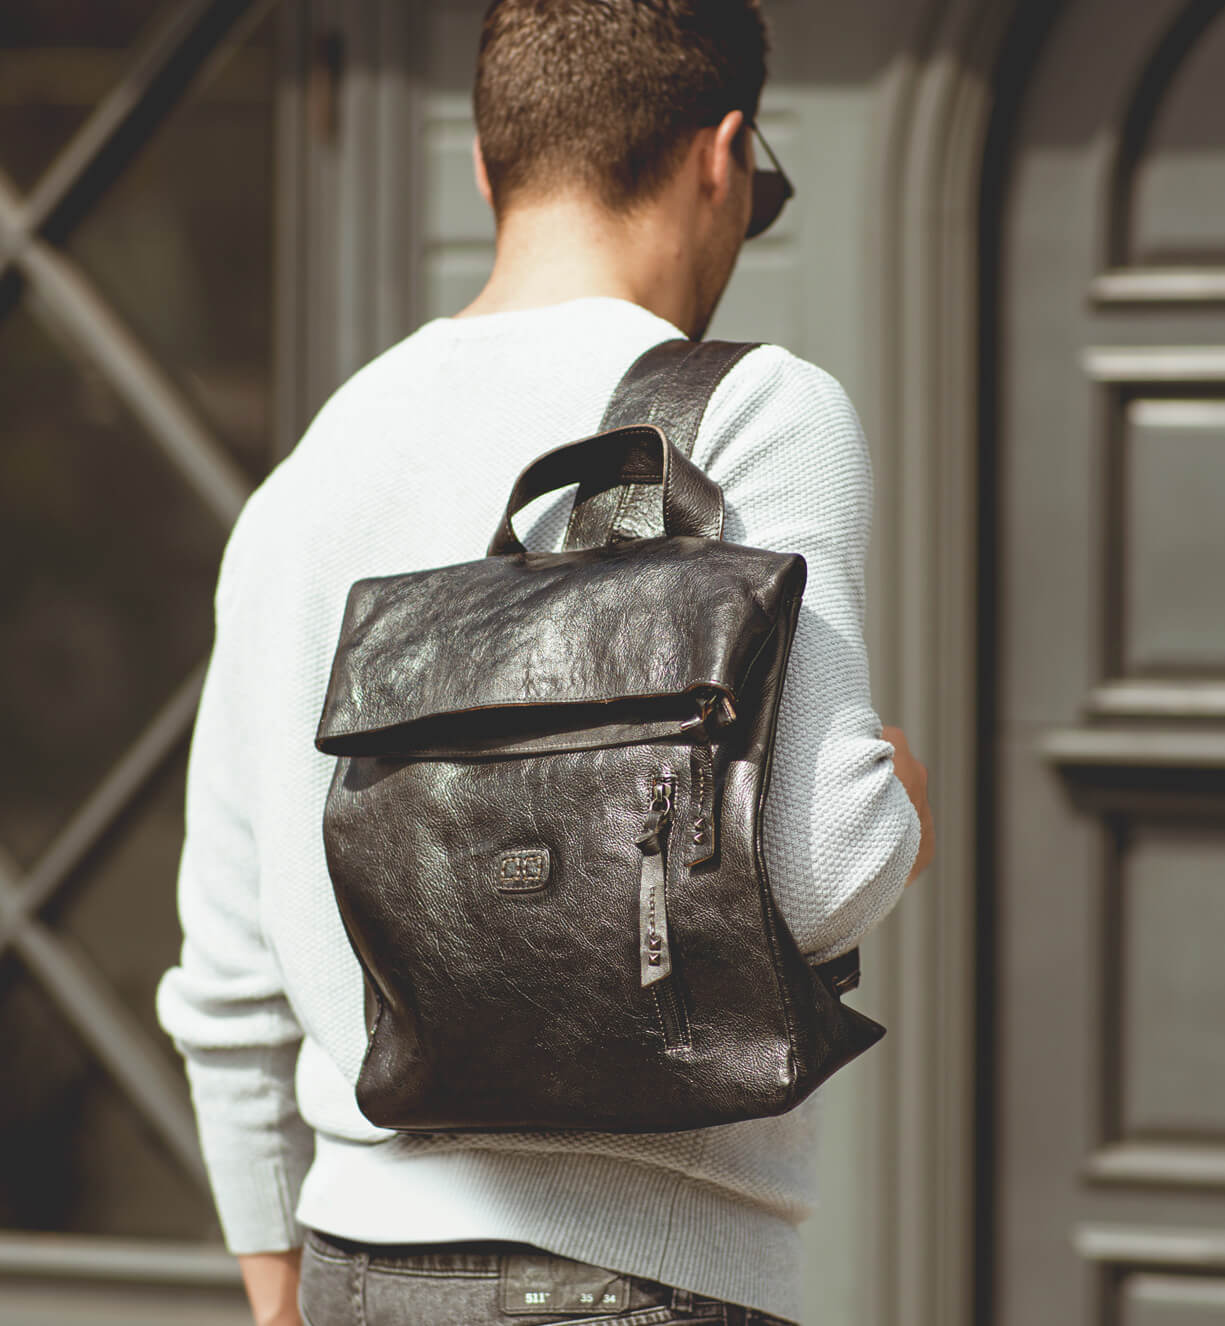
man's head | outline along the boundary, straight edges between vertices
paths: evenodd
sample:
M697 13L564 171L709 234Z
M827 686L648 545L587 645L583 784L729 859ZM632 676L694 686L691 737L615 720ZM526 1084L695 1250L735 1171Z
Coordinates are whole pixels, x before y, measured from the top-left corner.
M521 195L584 187L614 213L648 200L673 172L698 128L717 126L730 111L740 110L748 121L755 117L765 74L766 35L757 0L493 0L483 24L474 95L476 121L494 204L499 215ZM736 146L744 161L744 133Z
M582 199L612 219L631 219L671 208L694 266L701 323L710 317L734 265L751 210L752 151L747 125L754 120L765 76L766 31L757 0L493 0L483 23L474 94L481 172L500 227L516 210L546 206L557 199Z

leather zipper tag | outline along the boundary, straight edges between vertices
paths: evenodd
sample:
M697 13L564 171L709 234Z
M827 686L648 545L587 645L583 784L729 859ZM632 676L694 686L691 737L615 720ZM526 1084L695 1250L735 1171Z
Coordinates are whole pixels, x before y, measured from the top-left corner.
M666 908L666 865L664 843L672 815L673 779L660 777L653 783L650 809L643 831L635 841L641 852L639 907L640 972L641 986L646 987L671 974L671 965Z
M500 1302L502 1311L509 1315L537 1315L572 1314L587 1317L618 1314L629 1307L629 1279L612 1271L542 1252L504 1255L500 1267Z
M665 888L666 884L664 855L659 851L642 857L639 900L640 966L641 985L645 987L671 974L671 963L666 912Z

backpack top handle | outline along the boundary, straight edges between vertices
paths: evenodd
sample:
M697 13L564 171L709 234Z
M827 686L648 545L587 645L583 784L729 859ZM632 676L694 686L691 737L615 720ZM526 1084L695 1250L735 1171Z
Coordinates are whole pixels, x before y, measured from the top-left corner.
M513 530L513 517L536 497L577 482L595 492L623 490L630 486L649 485L658 488L652 520L643 535L692 536L721 539L723 523L723 496L720 488L672 445L659 427L638 425L603 432L545 453L519 474L501 522L488 548L489 555L522 554L526 551Z

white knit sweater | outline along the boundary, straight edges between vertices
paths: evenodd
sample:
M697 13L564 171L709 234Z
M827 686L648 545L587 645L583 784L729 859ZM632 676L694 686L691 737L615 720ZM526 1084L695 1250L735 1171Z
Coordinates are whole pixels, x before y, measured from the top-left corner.
M334 762L312 746L349 584L356 580L481 557L518 471L541 451L595 432L614 384L638 353L679 331L639 306L611 298L587 298L535 310L431 322L364 368L330 399L293 453L266 479L244 508L226 548L216 594L216 638L191 748L180 884L183 956L159 986L158 1016L186 1058L205 1156L228 1245L236 1252L284 1249L300 1241L299 1221L342 1236L378 1242L508 1238L794 1318L800 1316L798 1225L815 1202L815 1096L788 1115L678 1134L503 1133L420 1139L376 1129L357 1111L352 1090L365 1044L361 978L334 904L321 839L321 815ZM693 457L725 490L728 540L804 555L809 575L783 698L763 837L766 865L782 914L804 950L826 958L848 949L895 905L919 847L919 825L871 703L864 638L864 562L871 520L872 474L860 423L839 383L820 369L772 345L748 354L719 386L700 431ZM559 547L567 506L566 494L538 500L517 523L529 547Z

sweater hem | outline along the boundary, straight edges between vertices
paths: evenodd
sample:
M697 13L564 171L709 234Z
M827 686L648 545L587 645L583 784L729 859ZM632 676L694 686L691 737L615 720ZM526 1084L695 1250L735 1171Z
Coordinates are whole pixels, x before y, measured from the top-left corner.
M319 1133L314 1163L305 1179L297 1209L299 1222L327 1234L369 1243L445 1242L474 1239L497 1239L527 1243L559 1255L721 1299L794 1321L802 1315L799 1227L772 1212L670 1170L639 1161L571 1152L504 1152L480 1150L410 1151L397 1138L373 1144L354 1143Z

